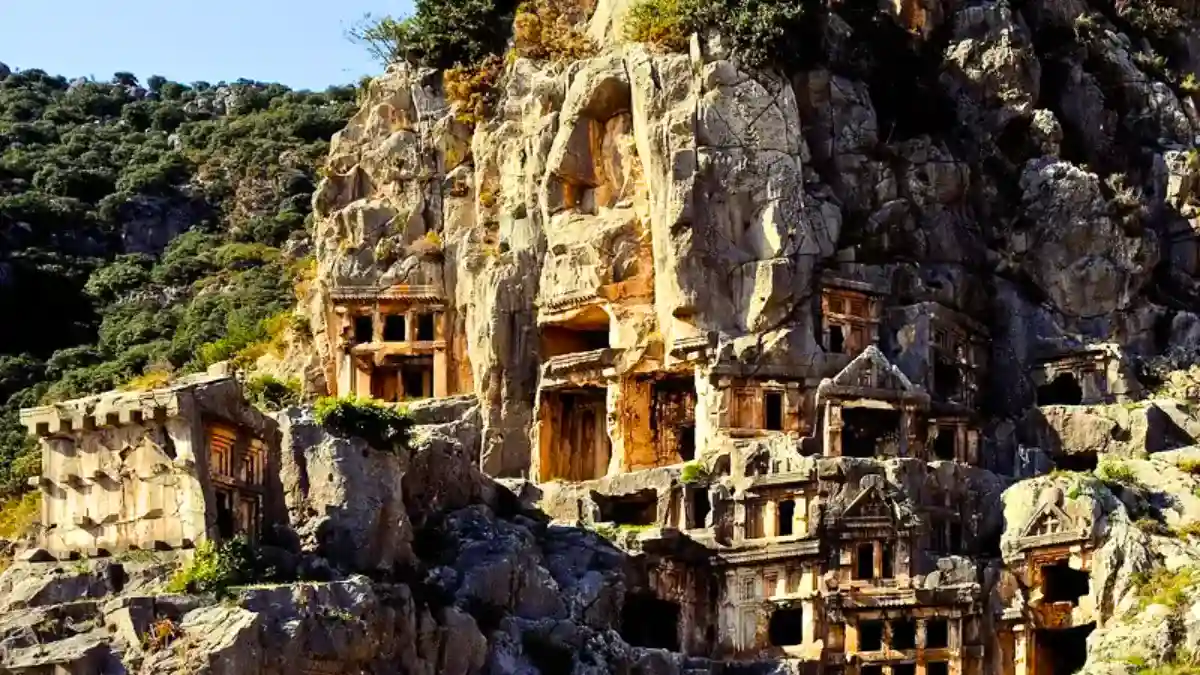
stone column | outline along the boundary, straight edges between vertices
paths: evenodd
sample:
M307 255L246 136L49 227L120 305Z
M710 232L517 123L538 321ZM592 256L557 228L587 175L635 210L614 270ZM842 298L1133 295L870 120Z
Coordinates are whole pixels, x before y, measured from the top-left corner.
M434 398L441 398L449 396L449 380L448 361L447 354L445 349L437 349L433 355L433 381L432 390Z
M354 381L353 388L353 392L360 397L367 397L371 396L371 372L360 368L355 363L352 367Z
M354 370L353 359L350 354L342 352L339 359L338 374L335 395L340 396L348 396L354 392Z
M840 405L832 402L826 402L824 411L823 454L830 457L838 457L842 455L841 439L842 431L842 413Z

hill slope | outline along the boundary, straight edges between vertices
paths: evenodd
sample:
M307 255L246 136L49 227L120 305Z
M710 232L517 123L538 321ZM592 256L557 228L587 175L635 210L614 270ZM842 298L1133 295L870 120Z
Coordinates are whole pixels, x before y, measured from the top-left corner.
M344 125L355 106L355 87L332 88L323 93L295 92L281 85L250 82L185 85L153 77L143 86L131 75L119 72L110 83L66 79L35 70L14 72L0 63L0 313L10 325L0 333L0 482L17 488L30 469L19 461L29 451L24 430L16 424L16 411L23 406L105 390L123 384L145 371L194 370L231 355L279 330L293 301L293 277L303 267L308 217L317 164L327 155L329 138Z

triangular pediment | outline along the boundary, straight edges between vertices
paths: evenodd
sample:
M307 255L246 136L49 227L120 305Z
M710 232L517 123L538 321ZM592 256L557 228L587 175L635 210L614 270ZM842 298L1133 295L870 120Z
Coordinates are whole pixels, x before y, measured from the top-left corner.
M1065 533L1075 533L1079 528L1078 523L1072 518L1059 506L1052 502L1042 503L1042 505L1028 521L1022 531L1020 537L1040 537Z
M887 496L884 490L885 481L882 476L874 475L864 476L860 484L861 490L846 507L842 514L842 518L849 521L861 519L868 520L888 519L894 521L896 517L895 505Z
M832 379L833 385L840 387L853 387L888 390L903 392L919 392L918 388L875 346L869 346L836 375Z

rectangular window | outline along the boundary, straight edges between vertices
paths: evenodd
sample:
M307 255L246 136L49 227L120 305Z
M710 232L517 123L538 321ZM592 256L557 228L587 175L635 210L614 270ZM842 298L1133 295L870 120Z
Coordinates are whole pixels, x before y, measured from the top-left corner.
M854 575L853 578L857 580L866 580L874 578L874 545L870 543L860 544L856 547Z
M385 319L383 340L387 342L403 342L407 341L406 326L406 317L403 315L387 315Z
M794 500L785 500L778 503L778 515L777 519L778 531L778 536L791 536L793 533L793 524L795 509L795 504Z
M843 328L835 325L829 327L829 338L828 351L832 353L844 354L845 346L845 338Z
M765 429L779 431L783 430L783 392L765 392L764 403Z
M373 317L369 315L360 315L355 317L354 324L354 340L356 344L361 344L373 342Z
M884 621L864 621L859 624L859 651L870 652L883 650Z
M902 664L892 664L892 675L915 675L916 671L916 663L906 663Z
M928 649L938 649L948 647L948 620L944 619L932 619L926 622L925 647Z
M949 675L949 663L945 662L930 662L926 664L926 675Z
M417 341L432 341L436 339L435 322L435 318L434 314L418 314L417 337Z
M892 634L890 647L894 650L907 650L916 648L916 627L914 622L909 619L900 619L892 622Z

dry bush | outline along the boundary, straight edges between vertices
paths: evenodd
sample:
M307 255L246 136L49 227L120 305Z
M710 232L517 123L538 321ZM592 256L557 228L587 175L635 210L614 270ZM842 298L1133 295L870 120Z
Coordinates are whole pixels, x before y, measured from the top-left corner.
M579 25L587 17L572 0L533 0L520 5L514 20L515 50L520 57L543 60L576 60L590 57L596 53L596 45Z
M164 617L158 619L143 637L143 647L146 652L158 652L168 647L183 635L182 630L172 619Z
M443 82L447 100L453 105L457 119L461 122L472 126L485 119L489 116L496 97L496 86L503 71L503 61L499 56L490 55L477 64L470 66L457 66L444 71Z

